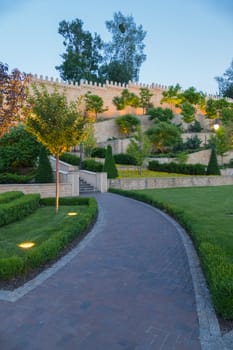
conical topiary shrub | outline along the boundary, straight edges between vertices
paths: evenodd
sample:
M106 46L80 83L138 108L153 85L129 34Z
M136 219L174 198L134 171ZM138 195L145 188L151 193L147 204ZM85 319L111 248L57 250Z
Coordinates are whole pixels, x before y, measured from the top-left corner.
M217 159L215 148L216 147L213 147L211 153L209 161L207 168L206 174L209 175L219 175L221 174L220 171L218 164Z
M52 183L54 179L53 178L53 173L51 165L49 160L48 153L45 147L43 146L41 146L39 157L39 162L36 173L35 182L38 183Z
M107 177L110 178L116 178L118 176L118 172L115 164L115 160L112 154L112 148L109 144L107 147L105 159L104 165L103 167L103 171L107 173Z

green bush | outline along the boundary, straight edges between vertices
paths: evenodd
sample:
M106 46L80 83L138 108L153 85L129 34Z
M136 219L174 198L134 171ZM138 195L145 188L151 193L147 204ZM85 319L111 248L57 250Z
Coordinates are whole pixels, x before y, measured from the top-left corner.
M94 148L91 154L91 157L104 158L105 158L106 152L106 148L102 147L97 147L95 148Z
M43 146L41 146L39 157L39 163L36 171L35 182L38 183L51 183L54 181L53 176L53 172L52 167L50 163L48 153L45 147Z
M108 144L106 153L105 162L103 167L103 171L107 173L107 177L110 178L116 178L118 176L118 172L116 167L114 158L112 154L112 147L109 145Z
M57 258L64 248L87 229L96 217L98 209L96 199L94 198L67 197L59 199L62 205L87 205L87 209L72 220L64 220L64 224L57 233L38 246L33 247L30 251L25 251L23 257L12 256L14 257L0 259L0 278L6 280L26 273L36 268L41 267L50 261ZM45 198L40 200L41 204L46 205L54 205L55 201L55 198Z
M217 313L222 315L225 319L233 319L233 264L228 261L222 250L218 247L211 244L207 242L203 242L200 246L199 249L202 265L207 277L208 284L209 284L212 296L213 302L215 306Z
M149 162L148 167L149 170L165 172L171 173L175 173L193 175L205 175L206 171L206 169L205 165L199 164L181 164L173 162L169 163L159 163L159 162L155 160Z
M82 169L85 170L96 172L102 172L103 170L103 164L100 162L96 161L93 159L87 159L82 162Z
M114 155L114 157L116 164L132 165L136 165L137 164L136 159L132 156L128 154L122 153Z
M8 203L2 204L0 206L0 226L2 226L16 221L30 214L38 208L39 206L40 195L38 194L28 194L30 195L25 195L18 198Z
M0 194L0 204L2 204L6 203L11 202L11 201L21 197L24 196L24 193L20 191L12 191L8 192L5 192Z
M60 160L72 165L77 166L81 165L80 164L80 157L77 156L77 155L69 153L64 153L60 156Z
M34 173L30 175L19 175L11 173L0 173L0 184L24 184L32 182L35 176L35 174Z

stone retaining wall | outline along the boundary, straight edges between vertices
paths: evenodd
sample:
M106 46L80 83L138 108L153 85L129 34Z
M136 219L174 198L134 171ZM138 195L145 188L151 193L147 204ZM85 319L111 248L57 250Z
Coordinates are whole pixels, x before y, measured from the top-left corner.
M214 186L229 185L233 185L233 176L186 176L182 177L160 178L138 178L133 179L129 178L121 179L110 179L108 185L109 183L109 188L114 188L126 190L152 189L161 188L189 187L198 186Z
M21 191L26 194L37 193L41 194L41 198L51 197L55 197L56 190L55 189L55 183L51 183L53 184L1 184L0 187L0 193L6 192L9 191ZM65 197L72 196L72 184L66 183L68 184L60 184L60 197Z

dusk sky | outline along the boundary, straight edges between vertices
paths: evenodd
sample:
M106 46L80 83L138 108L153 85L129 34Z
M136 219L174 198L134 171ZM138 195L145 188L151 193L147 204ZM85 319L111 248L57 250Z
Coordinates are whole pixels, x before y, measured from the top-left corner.
M218 86L214 78L216 76L221 76L230 65L233 58L233 0L146 0L142 1L130 0L91 0L87 1L75 0L19 0L15 1L5 0L0 0L0 62L7 63L10 69L17 68L24 72L59 78L59 72L55 69L55 65L60 65L62 61L60 55L65 52L62 36L58 34L59 23L63 20L70 21L78 18L83 21L85 30L98 33L105 42L111 39L104 22L113 18L113 13L120 11L126 16L132 15L137 26L142 25L147 34L145 41L145 53L147 57L140 70L139 82L147 84L156 83L169 86L178 83L185 89L193 85L196 89L207 93L214 94L218 92Z

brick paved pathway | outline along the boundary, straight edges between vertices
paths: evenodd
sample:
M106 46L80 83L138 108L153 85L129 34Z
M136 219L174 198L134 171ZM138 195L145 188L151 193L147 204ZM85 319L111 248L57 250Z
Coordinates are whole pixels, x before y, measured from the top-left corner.
M149 207L130 199L107 193L97 195L100 211L98 220L82 248L68 263L38 286L14 302L0 300L0 350L6 350L196 350L200 349L199 330L193 287L187 259L182 242L173 225L163 216Z

